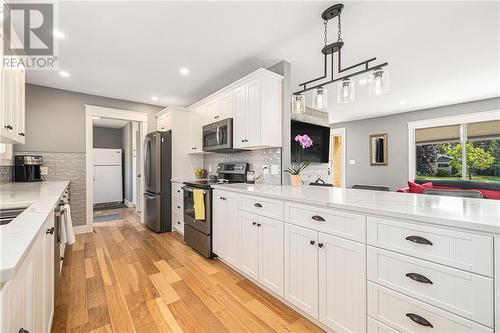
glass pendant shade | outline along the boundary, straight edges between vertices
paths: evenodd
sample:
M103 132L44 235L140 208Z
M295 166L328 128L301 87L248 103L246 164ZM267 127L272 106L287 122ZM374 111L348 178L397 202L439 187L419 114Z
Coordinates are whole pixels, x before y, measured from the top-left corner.
M338 83L338 90L337 99L338 103L349 103L354 101L355 97L355 88L354 81L350 79L344 79Z
M313 91L313 97L312 95L313 103L313 108L319 110L325 110L327 107L327 90L323 87L319 87Z
M298 94L292 96L292 113L295 114L301 114L305 113L305 96L300 94Z
M370 74L369 79L369 96L378 96L386 94L389 92L389 78L388 71L380 68L375 70Z

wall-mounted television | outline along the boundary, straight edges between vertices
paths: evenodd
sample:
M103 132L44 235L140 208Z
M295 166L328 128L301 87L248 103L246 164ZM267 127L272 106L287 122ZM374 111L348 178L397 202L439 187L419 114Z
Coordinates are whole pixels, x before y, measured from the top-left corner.
M313 141L313 146L302 151L302 161L308 161L316 163L329 163L330 135L330 128L328 127L292 120L291 125L291 161L293 162L297 160L298 148L298 143L294 142L297 135L302 135L307 134Z

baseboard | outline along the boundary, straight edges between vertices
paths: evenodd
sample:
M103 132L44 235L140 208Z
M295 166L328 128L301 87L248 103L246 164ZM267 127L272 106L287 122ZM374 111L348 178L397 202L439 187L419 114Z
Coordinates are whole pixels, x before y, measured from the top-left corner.
M128 208L132 208L136 206L135 205L134 203L129 201L125 199L124 198L124 203Z
M88 225L83 225L79 226L74 226L73 229L75 234L80 234L93 232L93 227Z

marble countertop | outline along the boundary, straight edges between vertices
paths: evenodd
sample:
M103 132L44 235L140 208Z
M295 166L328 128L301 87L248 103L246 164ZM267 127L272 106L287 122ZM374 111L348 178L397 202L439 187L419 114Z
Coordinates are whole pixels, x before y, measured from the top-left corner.
M0 284L11 279L16 273L30 249L40 229L68 185L70 181L45 181L34 183L9 183L0 185L0 209L27 207L23 212L8 224L0 226Z
M340 209L372 215L391 217L459 228L468 230L500 234L500 201L496 200L464 198L393 192L386 192L313 186L303 186L299 187L257 184L253 185L245 184L230 184L228 185L216 185L216 188L241 193L294 201L303 203Z

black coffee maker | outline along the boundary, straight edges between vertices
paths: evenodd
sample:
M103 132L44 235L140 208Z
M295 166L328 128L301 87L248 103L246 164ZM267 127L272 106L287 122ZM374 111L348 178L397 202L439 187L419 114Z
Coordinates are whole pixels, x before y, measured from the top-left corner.
M14 163L14 182L35 182L42 181L41 170L42 160L42 156L26 155L16 155Z

